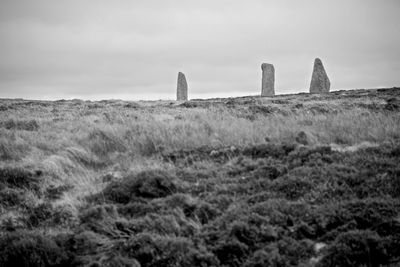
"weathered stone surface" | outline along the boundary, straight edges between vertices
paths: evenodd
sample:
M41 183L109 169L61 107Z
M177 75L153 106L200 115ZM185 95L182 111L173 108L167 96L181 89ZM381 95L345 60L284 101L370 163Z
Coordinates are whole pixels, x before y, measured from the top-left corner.
M262 73L262 87L261 96L274 96L275 94L274 88L275 78L275 70L273 65L272 64L264 63L261 65Z
M188 100L188 89L187 82L185 76L182 72L180 72L178 73L177 86L177 100L180 101L184 101Z
M330 90L330 81L326 73L323 65L321 60L317 57L314 62L314 66L313 71L310 87L310 93L328 93Z

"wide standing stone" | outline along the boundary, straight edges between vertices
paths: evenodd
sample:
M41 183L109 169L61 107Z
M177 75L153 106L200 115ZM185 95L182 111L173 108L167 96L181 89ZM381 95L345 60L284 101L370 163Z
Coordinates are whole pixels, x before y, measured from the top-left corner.
M178 73L177 86L177 100L180 101L187 101L188 99L188 89L187 82L185 76L182 72L180 72Z
M310 93L329 93L330 89L330 81L326 73L323 65L321 60L319 58L315 58L311 82L310 87Z
M262 73L262 87L261 96L274 96L275 94L274 88L275 78L275 70L273 65L272 64L264 63L261 65Z

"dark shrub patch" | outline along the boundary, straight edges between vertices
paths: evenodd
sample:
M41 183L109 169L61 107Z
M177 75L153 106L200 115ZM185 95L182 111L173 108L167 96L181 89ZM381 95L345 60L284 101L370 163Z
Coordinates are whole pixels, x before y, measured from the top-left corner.
M204 224L212 220L217 216L220 215L220 211L215 207L209 203L202 201L187 194L178 193L170 196L165 199L156 200L152 202L158 206L158 207L166 212L169 212L174 209L180 208L186 217L199 221Z
M249 105L249 110L252 114L256 114L267 115L271 114L277 111L279 111L279 109L275 107L270 106L252 105L250 107Z
M261 216L268 216L269 221L272 225L281 226L293 226L295 218L301 218L307 214L311 212L310 206L306 204L291 202L284 199L271 199L264 202L258 203L251 208L251 212L252 211Z
M270 246L273 248L275 246L278 248L279 252L286 261L288 261L289 265L297 265L302 260L310 258L313 253L313 242L306 239L298 241L293 239L289 237L284 237L276 243Z
M307 135L304 131L302 131L298 133L295 138L296 142L297 142L303 145L308 145L309 143L309 139Z
M0 190L0 201L1 205L8 207L17 205L21 205L25 202L25 198L24 191L20 189L7 188L3 188L5 189Z
M399 214L399 210L400 206L399 203L391 199L386 200L382 199L368 199L363 201L362 200L349 202L349 203L343 206L343 209L347 211L353 218L357 222L360 229L364 229L372 227L378 224L391 219Z
M293 109L301 109L305 106L301 103L296 103L298 104L293 105Z
M342 267L351 266L381 266L390 263L392 259L391 258L384 246L384 241L380 236L373 232L369 231L357 231L350 231L339 235L331 246L329 246L324 257L321 261L318 266L344 266Z
M143 267L172 266L217 266L218 262L213 255L202 247L195 246L191 240L180 237L165 237L143 233L136 236L123 245L123 251L130 257L137 259Z
M399 110L400 108L400 99L396 98L392 98L388 99L386 104L385 107L386 110L395 111Z
M400 168L398 168L388 173L390 174L388 181L387 180L387 185L389 185L388 192L392 197L399 198L400 196Z
M211 177L215 177L218 175L216 170L212 169L197 169L195 170L191 168L187 168L180 170L182 169L177 170L177 177L185 181L191 182L195 182L201 179L207 179Z
M397 146L392 147L382 146L381 147L362 149L354 153L345 154L343 158L343 164L357 169L357 173L354 175L346 177L343 180L351 189L358 198L383 197L389 195L397 199L400 195L400 170L398 166L399 158L396 152L397 150Z
M241 175L245 173L246 174L255 170L262 164L261 159L259 160L253 160L252 158L246 157L241 156L241 157L236 158L231 161L229 167L228 174L232 176Z
M95 222L111 219L109 218L114 219L118 218L118 213L116 207L113 205L97 205L84 210L80 213L80 218L82 223Z
M238 221L233 223L230 227L229 234L230 236L235 238L239 241L249 246L253 246L256 238L256 233L257 229L251 229L252 227L246 223L241 221Z
M125 216L130 217L140 217L144 216L148 213L156 212L157 208L153 205L147 203L133 202L118 207L118 213Z
M288 177L293 180L303 181L305 184L310 183L312 186L310 190L305 192L310 198L319 203L323 203L331 201L334 198L339 198L343 200L355 198L356 192L356 188L350 186L345 182L359 176L359 172L356 168L347 166L340 164L333 163L331 164L324 164L321 166L303 166L295 167L289 171L286 175L278 179L282 179ZM275 186L274 189L278 189ZM294 190L296 188L290 188Z
M269 166L271 165L263 165L265 166L260 166L250 174L256 178L266 178L272 180L273 180L284 174L286 171L285 167L281 165Z
M217 244L215 246L212 250L214 254L218 257L219 261L225 266L238 266L236 267L242 266L243 262L247 258L249 251L248 246L241 242L236 239L230 239L226 240L222 240Z
M374 227L374 229L379 235L384 237L393 235L396 236L400 236L400 222L396 220L389 220Z
M338 206L336 211L339 216L340 214L342 219L347 218L347 221L354 220L356 221L359 228L364 229L370 228L391 219L399 214L399 203L394 200L389 198L390 199L372 199L358 200L350 201Z
M65 192L72 189L73 187L72 185L68 184L63 184L65 185L55 186L51 186L46 189L45 195L47 198L52 200L59 199L63 194Z
M137 109L141 107L138 103L132 102L130 102L126 104L125 103L124 107L133 109Z
M313 230L322 240L333 240L339 233L354 229L366 230L371 229L398 216L399 212L399 203L390 198L386 199L375 199L370 199L346 201L341 203L332 203L320 206L311 213L306 219Z
M167 196L177 192L177 187L174 182L175 179L176 178L169 173L165 171L159 170L152 170L148 171L144 171L136 175L130 175L122 179L121 181L112 183L104 189L103 193L106 198L114 202L121 203L127 203L133 200L138 197L145 198L158 198Z
M210 102L200 101L190 100L192 101L187 101L179 105L180 107L189 108L206 108L210 107Z
M272 100L271 102L275 104L277 104L286 105L292 103L288 100L282 99L278 99L276 100Z
M179 167L190 166L198 161L205 160L211 160L218 163L222 164L226 162L235 156L239 155L240 150L234 147L229 147L221 148L217 149L206 146L202 146L195 149L186 149L170 152L163 153L164 160L172 162ZM193 171L189 171L188 173L184 173L181 171L177 172L179 176L187 175L192 176L198 174L203 177L206 175L209 177L214 175L213 170L208 170L204 173L193 173ZM207 174L207 171L211 173Z
M204 195L207 197L207 202L214 206L219 210L223 211L227 209L232 202L234 201L233 197L228 195L229 194L214 194L216 195L211 194L207 195L208 194Z
M205 224L206 224L213 220L222 213L217 209L217 208L210 204L206 202L204 202L199 204L194 212L195 216L199 219L200 223Z
M384 173L388 171L396 169L398 166L399 156L397 152L397 146L391 147L379 146L381 147L372 147L358 150L357 152L350 154L345 154L344 163L351 166L354 166L363 171L364 176L369 177L375 175L379 173Z
M71 259L69 254L61 248L50 238L34 233L22 231L18 232L6 233L0 237L0 266L30 266L34 267L57 266L71 266Z
M390 155L394 157L400 157L400 145L396 145L398 146L393 147L390 152Z
M54 224L58 226L68 226L70 227L77 224L78 223L77 212L72 206L66 205L55 206L52 212L52 216L51 221Z
M41 179L41 171L32 172L22 168L3 167L5 168L0 168L0 185L17 188L26 189L33 191L38 192L40 187L39 186Z
M201 236L209 248L219 259L223 266L242 266L247 257L253 252L271 242L275 241L280 237L277 228L272 226L268 217L261 216L252 212L238 208L238 209L229 211L217 218L215 220L203 227Z
M50 203L43 203L31 208L28 209L28 213L27 224L32 227L36 227L46 222L48 222L52 219L53 213L53 209Z
M79 233L78 233L69 238L68 243L70 251L77 255L83 255L94 254L98 253L101 248L109 243L108 239L91 231L84 231Z
M375 227L375 229L378 234L383 237L385 246L387 253L390 257L392 262L396 262L394 261L400 262L400 223L397 219L393 221L388 221L379 225Z
M21 216L16 215L11 213L12 214L3 215L0 221L0 230L13 231L15 231L19 229L26 229L27 225L25 223L26 219Z
M135 219L132 219L127 223L123 225L121 223L119 229L123 231L134 232L136 233L141 232L146 232L160 234L160 235L165 234L177 236L193 236L199 232L199 225L192 220L185 217L183 213L180 209L176 209L171 211L166 214L150 213L143 217Z
M286 198L290 200L294 200L299 198L310 192L313 187L313 184L309 180L298 177L292 176L283 176L273 181L272 188L277 191L283 194Z
M198 202L199 201L195 198L194 198L187 194L178 193L167 197L166 199L161 200L160 202L162 201L162 206L164 206L164 209L168 209L181 208L185 215L185 216L190 217L192 216L197 206Z
M309 107L309 111L314 115L319 114L325 114L333 112L334 114L335 110L331 110L327 105L317 104Z
M80 220L82 229L87 229L96 233L109 237L117 238L121 236L121 232L118 228L117 223L120 219L117 209L114 205L99 205L83 210L79 215Z
M115 255L115 253L111 253L111 255L103 255L100 259L90 263L90 264L84 266L93 267L141 267L140 263L137 260L129 258L124 257L120 255Z
M139 234L128 242L123 248L129 256L135 258L144 266L151 266L152 261L156 258L156 256L159 252L152 235L148 234Z
M245 262L244 267L266 267L266 266L270 267L287 266L285 259L279 254L279 250L277 248L274 250L269 250L268 252L264 250L259 250L257 251Z
M338 154L333 152L330 146L321 146L313 148L305 147L301 147L288 155L287 161L289 165L288 167L291 168L307 165L312 166L332 163L340 160L340 156Z
M16 130L37 131L39 128L39 126L36 120L24 121L16 121L11 119L7 121L1 123L1 126L7 129L11 130L15 129Z
M400 87L393 87L391 88L385 88L377 89L378 94L383 94L392 95L396 96L399 95Z
M284 143L282 144L264 143L266 144L262 144L245 148L243 151L243 155L251 156L255 158L264 158L266 157L281 158L287 155L296 148L296 144L288 144Z
M249 257L244 266L249 267L260 267L269 266L273 267L296 266L304 266L302 265L298 265L302 262L306 262L311 257L313 253L312 244L313 242L309 240L302 240L299 242L293 239L289 238L284 238L279 241L274 243L270 243L262 249L257 251L250 257Z
M267 159L254 159L246 157L238 157L234 159L229 163L229 168L227 173L232 176L243 175L251 177L260 178L265 178L273 180L287 172L286 168L280 161L269 158Z

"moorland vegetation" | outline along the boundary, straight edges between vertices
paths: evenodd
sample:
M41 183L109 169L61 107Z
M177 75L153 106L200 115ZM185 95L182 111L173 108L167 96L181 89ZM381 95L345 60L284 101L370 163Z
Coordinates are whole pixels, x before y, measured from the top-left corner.
M0 99L0 252L0 266L295 266L399 266L400 255L400 88L338 91L322 95L298 94L270 98L250 97L185 101L142 101L136 102L109 100L95 102L78 100L32 101L17 99Z

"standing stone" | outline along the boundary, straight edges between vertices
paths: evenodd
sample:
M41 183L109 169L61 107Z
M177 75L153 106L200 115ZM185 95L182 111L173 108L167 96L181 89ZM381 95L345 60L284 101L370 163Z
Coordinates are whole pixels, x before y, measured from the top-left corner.
M330 89L330 81L326 73L323 65L321 60L317 57L314 62L314 66L312 76L310 87L310 93L317 93L315 94L324 93L329 93Z
M187 82L185 76L182 72L180 72L178 73L177 86L177 100L180 101L187 101L188 99L188 89Z
M274 96L275 94L274 88L275 76L275 70L273 65L272 64L264 63L261 65L262 73L262 87L261 96Z

